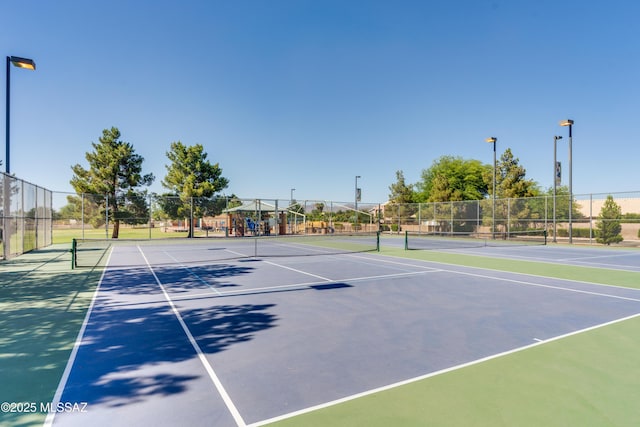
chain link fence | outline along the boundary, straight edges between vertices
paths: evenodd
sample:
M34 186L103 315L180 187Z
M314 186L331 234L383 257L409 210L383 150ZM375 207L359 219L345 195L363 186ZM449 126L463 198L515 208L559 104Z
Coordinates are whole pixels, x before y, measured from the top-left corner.
M475 201L408 204L342 202L323 200L295 200L216 197L211 199L168 197L145 193L130 193L111 200L105 195L78 194L53 192L54 213L53 234L55 242L70 242L72 238L130 238L147 239L177 237L229 237L253 235L346 233L381 231L388 233L414 232L461 233L513 233L545 229L551 242L569 242L579 244L597 244L599 225L609 222L620 222L621 245L640 246L640 192L574 195L572 212L569 216L569 195L564 195L511 199L486 199ZM620 206L621 215L619 219L601 218L601 212L608 195Z
M185 198L134 193L123 195L114 200L105 195L78 194L55 192L53 204L57 207L54 224L54 235L57 242L69 242L73 239L110 238L116 237L121 238L148 239L178 237L227 237L251 235L314 234L373 232L378 231L380 204L358 203L356 211L355 203L316 200L255 199L222 197L212 198Z
M16 256L29 251L51 245L52 241L53 212L52 205L52 192L44 188L0 172L0 239L2 247L0 258L5 259Z
M620 224L621 245L640 246L640 191L628 193L609 193L582 195L574 195L572 211L569 216L569 195L564 195L523 198L470 201L405 204L386 203L382 205L381 222L382 231L394 233L405 231L423 233L497 233L504 234L540 230L547 230L550 242L597 243L599 229L608 223ZM620 218L608 218L601 215L607 196L611 196L620 209Z
M620 245L640 246L640 192L574 195L573 210L569 216L569 195L513 199L487 199L475 201L408 204L339 202L323 200L295 200L216 197L209 199L169 197L145 193L128 193L111 200L105 195L54 192L0 172L0 239L2 246L1 258L8 258L56 243L68 243L74 238L118 238L223 237L250 235L347 233L381 231L389 233L412 232L463 233L509 233L546 229L551 242L563 242L597 244L599 230L609 223L619 225ZM602 212L609 195L620 209L620 218L604 218Z

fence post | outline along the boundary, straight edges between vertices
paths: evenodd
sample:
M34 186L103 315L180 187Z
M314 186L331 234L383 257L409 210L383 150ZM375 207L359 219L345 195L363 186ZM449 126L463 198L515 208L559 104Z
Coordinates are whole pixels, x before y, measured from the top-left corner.
M105 236L107 240L109 237L109 229L108 225L109 221L109 197L107 193L105 196Z
M194 203L194 198L192 195L190 198L190 216L189 233L189 237L192 238L194 237L195 229L194 219L193 210Z
M509 237L510 229L510 224L511 204L511 198L508 198L507 201L507 223L505 229L507 237L508 235Z
M82 236L83 240L85 237L85 220L84 207L85 201L84 199L85 193L82 193L81 198L81 218Z
M149 238L151 241L152 237L152 220L153 222L152 215L152 196L150 193L148 196L149 221L149 226L148 224L149 232Z
M589 215L589 227L590 231L589 236L589 241L590 245L592 245L593 227L593 211L592 213L593 205L593 194L590 194L590 198Z

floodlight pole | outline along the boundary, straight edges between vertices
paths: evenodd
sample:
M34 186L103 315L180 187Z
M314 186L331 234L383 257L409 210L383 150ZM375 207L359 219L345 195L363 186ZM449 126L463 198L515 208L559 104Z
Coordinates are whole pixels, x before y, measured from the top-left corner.
M568 145L569 167L569 222L569 243L572 244L572 213L573 203L572 180L572 125L574 124L574 120L568 119L560 122L560 126L569 127L569 141Z
M36 68L34 60L13 56L7 56L6 59L6 132L6 146L5 167L5 171L9 176L10 172L10 75L11 63L18 68L23 68L33 70Z
M3 233L2 240L2 251L5 259L9 257L11 245L10 243L12 231L10 230L11 222L9 218L11 209L10 186L9 176L10 172L10 67L11 63L20 68L35 70L35 62L30 59L11 56L6 56L6 122L5 126L6 134L6 144L5 167L6 174L3 179L3 210L2 229Z
M10 58L8 55L6 58L6 122L5 120L6 125L5 130L6 128L6 142L5 146L6 150L5 157L5 171L8 176L10 173Z
M486 143L493 143L493 179L492 202L492 238L495 239L496 223L496 172L497 166L496 151L496 147L497 137L491 137L486 139Z
M557 141L563 137L561 136L554 136L554 161L553 190L553 243L557 242L556 236L557 232L556 219L556 207L557 185L558 180L557 153Z

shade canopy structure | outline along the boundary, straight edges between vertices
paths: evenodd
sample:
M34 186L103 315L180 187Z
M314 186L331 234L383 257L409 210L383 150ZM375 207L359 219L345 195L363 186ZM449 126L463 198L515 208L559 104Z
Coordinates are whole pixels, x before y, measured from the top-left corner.
M276 206L267 202L259 201L252 201L246 202L239 206L226 209L221 212L226 213L254 212L260 211L265 212L271 211L274 212L276 211ZM278 207L278 212L289 212L293 214L298 214L300 213L290 210L290 206L282 208Z
M250 217L257 213L258 215L258 220L264 219L264 214L273 217L280 218L280 228L277 234L286 234L286 218L287 214L291 214L302 219L299 223L304 224L306 221L306 216L303 214L290 209L292 206L276 207L276 205L259 200L245 201L242 205L225 209L221 212L228 215L229 219L229 224L233 224L233 228L236 235L244 235L244 224L240 224L232 219L234 217L244 222L244 217ZM273 224L275 229L276 224Z

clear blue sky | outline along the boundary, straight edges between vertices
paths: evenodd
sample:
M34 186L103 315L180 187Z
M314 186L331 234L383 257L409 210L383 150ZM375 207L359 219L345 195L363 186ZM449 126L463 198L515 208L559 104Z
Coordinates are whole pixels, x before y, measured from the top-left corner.
M233 1L25 0L0 2L0 50L5 54L33 58L38 65L35 72L11 68L11 173L56 191L70 191L71 165L79 163L86 167L85 154L105 129L115 126L145 159L144 169L157 175L152 191L163 192L160 182L165 175L166 153L172 141L204 145L210 161L219 163L231 184L225 193L239 196L288 199L293 187L297 199L353 200L355 175L360 175L364 202L385 202L397 170L403 170L408 183L418 182L421 172L444 154L493 163L488 136L498 137L498 156L508 147L543 190L553 185L553 135L563 135L558 154L568 181L568 130L557 125L561 119L573 118L573 187L576 194L640 190L639 104L640 100L640 2L633 0L592 1L576 0L460 0L438 1L253 0Z

